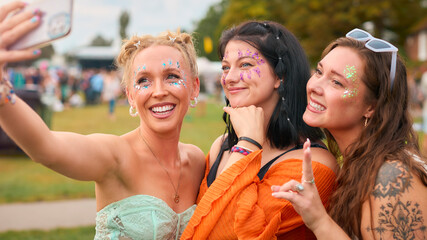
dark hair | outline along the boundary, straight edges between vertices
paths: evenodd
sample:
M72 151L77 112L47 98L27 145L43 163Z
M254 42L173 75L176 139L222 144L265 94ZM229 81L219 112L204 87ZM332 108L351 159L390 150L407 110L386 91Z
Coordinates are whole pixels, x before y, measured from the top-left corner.
M323 134L320 129L309 126L301 119L307 105L306 85L310 75L310 68L307 58L303 49L295 36L282 25L274 22L247 21L242 23L238 26L224 31L219 42L219 53L220 59L223 59L225 49L228 43L233 40L238 40L246 42L259 51L266 59L270 67L274 68L274 73L282 80L278 89L279 98L269 122L267 133L267 138L272 146L279 148L284 148L288 146L299 144L308 137L314 142L323 138ZM234 146L237 142L237 137L234 131L228 114L224 113L223 118L227 126L226 131L228 134L228 147ZM226 97L226 105L229 106L229 102Z
M362 204L368 199L373 190L379 169L388 160L398 160L408 167L410 171L419 177L427 187L427 176L421 163L414 161L414 156L420 157L418 138L412 127L412 121L409 111L409 95L407 81L406 69L401 59L397 58L395 82L391 91L390 74L391 53L376 53L365 47L365 43L349 38L339 38L328 46L322 54L322 58L337 47L346 47L355 51L364 63L363 74L361 78L367 89L364 101L375 106L374 112L367 125L363 130L360 137L344 151L343 164L337 177L337 188L331 196L330 215L350 236L354 235L361 239L360 225ZM335 156L339 155L337 144L331 133L325 129L329 148Z

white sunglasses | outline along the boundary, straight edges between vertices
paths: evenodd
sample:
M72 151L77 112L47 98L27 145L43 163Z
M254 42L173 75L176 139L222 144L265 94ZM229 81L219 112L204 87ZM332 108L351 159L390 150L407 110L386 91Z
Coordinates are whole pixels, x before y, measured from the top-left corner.
M398 48L397 48L393 45L390 43L384 40L373 37L372 35L365 31L357 28L355 28L346 34L346 37L355 39L359 41L366 42L364 46L374 52L392 52L392 57L390 71L391 85L391 89L393 88L394 80L395 80L396 66Z

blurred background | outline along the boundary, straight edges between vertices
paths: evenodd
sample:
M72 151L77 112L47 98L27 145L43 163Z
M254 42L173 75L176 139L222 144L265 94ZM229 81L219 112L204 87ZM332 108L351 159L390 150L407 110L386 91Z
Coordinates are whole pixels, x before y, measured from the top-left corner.
M193 34L198 52L198 62L201 84L201 93L197 107L188 112L183 126L181 142L196 143L207 155L211 143L226 129L222 119L223 94L219 82L221 67L217 54L217 43L222 31L245 20L253 19L277 21L287 27L300 40L313 67L318 63L322 51L333 39L343 36L353 28L361 28L370 32L373 36L384 39L397 46L408 67L408 81L411 93L411 110L414 120L414 128L419 132L421 147L425 142L422 128L423 112L427 112L427 0L238 0L166 0L150 1L128 0L121 1L105 0L75 0L72 31L69 36L42 48L42 57L36 60L7 65L7 72L19 95L36 110L51 129L61 131L72 131L84 134L100 132L120 135L138 126L138 120L129 116L128 111L129 107L123 91L120 87L121 74L114 66L114 58L118 54L122 40L134 34L157 34L166 30L179 30ZM95 208L90 216L93 222L79 222L77 213L75 225L67 227L61 225L61 220L55 220L56 224L47 224L55 212L47 210L40 216L34 214L41 204L68 201L67 208L75 208L76 213L86 210L75 202L82 199L94 202L94 184L71 180L31 161L0 129L0 239L93 239ZM13 217L18 218L19 214L36 216L38 225L26 225L18 220L11 222ZM71 218L64 213L62 219ZM114 102L115 109L108 107ZM12 0L2 0L2 4Z

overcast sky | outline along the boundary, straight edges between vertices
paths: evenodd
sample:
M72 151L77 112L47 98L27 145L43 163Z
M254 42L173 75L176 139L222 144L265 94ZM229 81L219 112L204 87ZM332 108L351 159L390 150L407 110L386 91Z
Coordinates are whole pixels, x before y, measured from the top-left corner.
M57 52L62 52L67 51L79 46L88 45L93 38L99 34L108 39L119 38L119 20L120 14L123 10L127 10L130 14L130 22L126 32L130 35L135 34L157 34L166 30L175 30L179 27L190 31L194 29L196 22L205 16L209 6L221 0L74 0L74 7L72 31L70 35L63 39L58 40L53 44ZM28 3L33 1L27 0ZM11 0L5 0L10 2Z

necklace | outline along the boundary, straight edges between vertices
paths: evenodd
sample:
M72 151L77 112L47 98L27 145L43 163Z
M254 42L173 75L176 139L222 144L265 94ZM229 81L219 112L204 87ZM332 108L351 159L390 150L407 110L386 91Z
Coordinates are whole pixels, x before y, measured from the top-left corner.
M168 170L165 168L161 162L154 153L151 148L148 144L143 137L139 127L138 132L138 133L140 137L148 148L152 154L166 173L173 187L175 192L174 201L175 203L179 203L180 197L178 193L179 188L180 184L181 172L181 160L178 147L178 157L180 165L179 168L179 176L177 188L175 188L175 186L171 177Z

